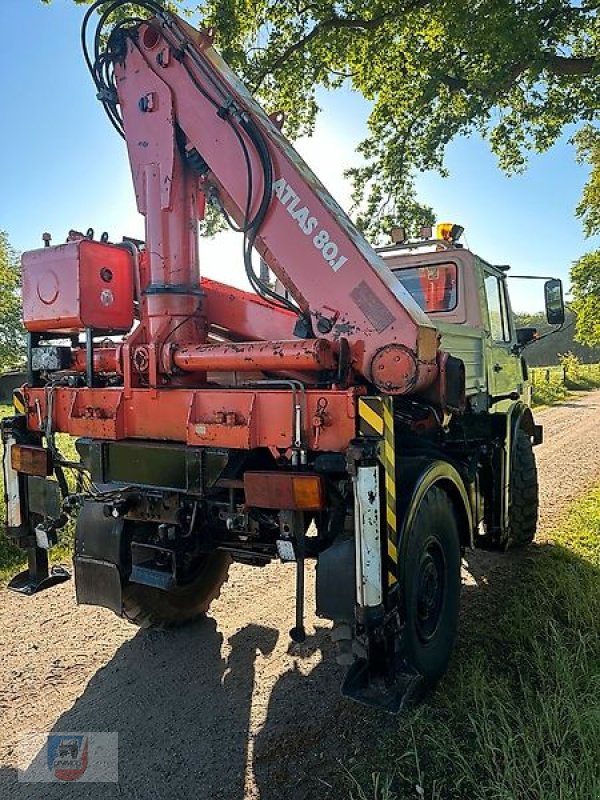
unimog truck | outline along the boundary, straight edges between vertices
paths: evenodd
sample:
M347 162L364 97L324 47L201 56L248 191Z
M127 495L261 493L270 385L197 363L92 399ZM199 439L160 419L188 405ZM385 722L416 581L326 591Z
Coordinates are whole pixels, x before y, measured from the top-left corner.
M348 667L342 689L347 697L397 712L443 675L451 653L458 619L461 553L476 546L501 550L530 543L535 535L538 495L533 447L543 435L527 404L527 368L521 352L534 333L515 329L506 286L507 270L489 264L459 245L459 226L444 225L415 242L397 235L395 244L374 251L282 134L283 114L266 114L214 49L211 30L196 30L152 0L94 2L84 18L85 58L101 103L128 150L138 209L146 221L143 241L70 231L66 241L23 254L23 308L28 340L28 380L15 395L15 413L1 424L8 537L28 552L29 566L9 586L27 596L70 577L65 568L49 568L48 552L60 532L75 519L74 580L77 602L103 606L139 625L178 625L202 616L219 592L233 561L258 568L279 560L296 564L296 616L290 635L303 641L305 561L316 560L316 613L331 622L339 660ZM208 202L240 233L242 259L252 293L201 277L197 227ZM560 325L564 315L560 280L545 282L547 319ZM74 436L78 459L61 454L59 432ZM275 282L255 270L255 252L272 272ZM98 17L91 49L87 28Z

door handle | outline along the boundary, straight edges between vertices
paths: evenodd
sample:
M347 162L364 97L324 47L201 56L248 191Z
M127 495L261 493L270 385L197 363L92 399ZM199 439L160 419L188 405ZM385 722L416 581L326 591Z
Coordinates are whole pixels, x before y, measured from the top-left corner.
M503 370L503 367L500 363L496 362L493 367L493 369L495 372L499 372Z

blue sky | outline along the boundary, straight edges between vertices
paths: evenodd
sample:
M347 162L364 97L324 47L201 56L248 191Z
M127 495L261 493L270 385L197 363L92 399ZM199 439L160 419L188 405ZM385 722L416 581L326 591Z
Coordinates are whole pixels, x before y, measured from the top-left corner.
M3 110L0 128L0 229L6 230L14 247L21 251L39 246L42 232L51 231L55 244L63 241L69 229L108 231L112 239L143 233L143 223L136 211L125 146L105 117L84 64L79 45L80 24L85 9L69 0L56 0L48 7L35 0L0 0L0 27L5 36L0 54L0 96ZM455 142L448 150L449 179L428 173L419 177L418 185L422 199L434 207L440 221L454 221L465 227L468 246L492 263L511 263L514 272L559 276L567 282L570 263L598 242L586 241L574 213L587 173L574 163L572 147L563 141L544 156L534 156L526 175L507 178L500 173L486 144L476 137ZM313 139L300 141L297 148L336 198L346 208L350 190L341 173L354 160L354 147L364 134L368 105L352 92L322 93L323 110ZM204 274L244 286L240 240L228 232L201 244L201 268ZM535 310L541 307L541 283L513 281L510 290L517 310Z

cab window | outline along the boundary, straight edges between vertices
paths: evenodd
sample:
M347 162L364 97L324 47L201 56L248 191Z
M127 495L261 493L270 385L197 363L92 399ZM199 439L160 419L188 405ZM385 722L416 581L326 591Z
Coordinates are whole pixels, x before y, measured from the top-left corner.
M485 278L485 290L490 326L490 333L493 340L499 342L506 342L510 341L510 330L508 312L506 299L504 285L501 279L492 274L488 274Z
M394 273L400 282L411 295L423 311L430 313L451 311L455 309L457 304L457 267L455 263L451 262L419 267L398 269Z

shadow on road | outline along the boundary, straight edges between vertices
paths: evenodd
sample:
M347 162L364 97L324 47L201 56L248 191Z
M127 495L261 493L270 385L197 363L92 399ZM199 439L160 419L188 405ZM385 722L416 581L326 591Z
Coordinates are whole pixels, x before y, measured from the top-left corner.
M254 686L254 664L257 653L269 654L277 643L278 632L271 628L251 624L232 636L222 656L223 638L212 618L170 633L142 631L122 646L107 665L96 673L72 708L60 717L52 728L57 731L119 731L120 787L109 784L30 784L8 787L9 797L49 799L74 796L100 798L125 797L150 799L244 797L244 778L251 698Z
M278 800L339 799L339 775L367 754L397 724L394 717L353 704L339 697L341 669L336 666L327 630L319 627L304 645L289 647L295 665L278 678L268 698L257 677L257 658L270 655L282 634L270 627L250 624L224 641L215 621L209 618L200 623L170 632L142 631L120 647L110 662L93 676L78 701L53 724L54 731L119 731L120 784L17 784L14 771L0 769L0 796L9 800L63 800L67 798L164 800L194 798L210 800ZM475 582L463 591L462 620L483 616L493 620L493 600L508 587L513 570L497 569L504 562L501 555L477 554L470 566ZM253 696L264 707L265 721L255 736L250 730ZM302 664L319 650L325 656L311 670ZM492 573L494 592L489 592L488 574ZM248 784L245 776L249 770L255 776Z
M119 784L17 784L15 770L0 770L0 797L7 800L63 800L67 798L165 800L188 798L224 800L330 797L327 779L313 774L313 766L326 777L360 749L373 730L376 715L339 697L340 672L331 653L306 676L301 662L322 649L331 649L327 629L319 629L301 646L289 646L296 665L281 676L263 706L268 707L267 720L255 738L250 735L251 703L262 690L256 679L256 657L271 654L280 634L273 628L250 624L224 642L215 620L208 618L200 623L170 632L143 631L121 646L109 663L95 674L73 706L54 722L52 731L117 731L119 735ZM246 785L246 762L251 761L255 779Z

